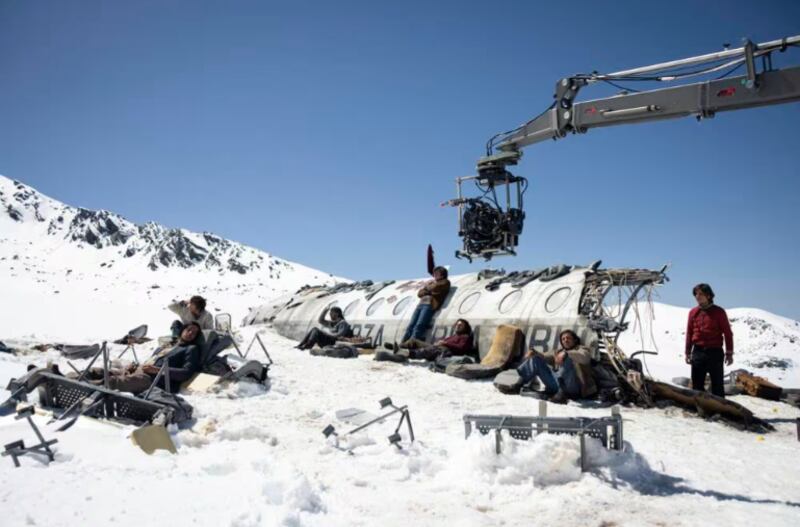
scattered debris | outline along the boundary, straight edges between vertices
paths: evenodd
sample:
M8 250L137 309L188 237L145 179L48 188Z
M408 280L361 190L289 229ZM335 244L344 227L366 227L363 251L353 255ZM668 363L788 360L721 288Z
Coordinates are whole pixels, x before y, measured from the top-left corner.
M782 388L770 382L765 378L753 375L745 371L739 371L736 376L735 386L746 394L755 397L776 401L781 400Z
M49 461L54 461L54 453L50 447L59 441L55 439L49 440L45 440L43 436L31 417L34 412L34 407L29 405L18 409L15 418L17 420L25 418L33 430L40 442L37 444L29 447L25 447L24 440L19 440L5 445L5 449L2 453L2 456L11 456L15 466L20 468L19 457L29 454L45 455Z
M399 443L402 438L399 432L404 422L406 423L411 443L415 441L415 438L410 418L410 412L407 405L399 407L394 404L389 396L379 401L380 409L388 407L393 409L385 414L374 418L341 435L337 434L333 425L328 425L322 432L326 438L333 436L335 441L334 446L339 448L339 438L356 433L378 422L382 422L387 418L395 414L400 413L401 417L393 433L388 436L388 441L399 449L402 449Z

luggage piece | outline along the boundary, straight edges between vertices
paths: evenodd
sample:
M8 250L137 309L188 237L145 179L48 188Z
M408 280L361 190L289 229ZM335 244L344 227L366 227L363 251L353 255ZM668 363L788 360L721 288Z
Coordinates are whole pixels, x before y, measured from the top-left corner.
M144 343L150 340L147 336L148 326L145 323L131 330L123 337L114 341L114 343L123 345L138 344Z
M322 356L334 358L356 358L360 355L358 349L350 345L344 344L336 344L332 346L326 346L322 348L314 348L310 350L311 355L318 356Z
M782 388L770 382L762 377L755 376L745 372L740 372L736 378L736 386L746 394L755 397L776 401L780 400L782 392Z
M524 352L525 342L525 335L518 327L510 325L500 325L495 334L489 351L479 364L451 364L446 367L445 373L458 378L473 379L493 377L506 368L518 357Z
M99 344L95 344L91 345L64 345L60 346L61 355L69 359L84 359L92 357L100 350Z
M445 373L446 369L449 365L456 365L475 364L475 360L471 357L467 356L449 356L447 357L439 357L428 366L430 370L437 373Z
M205 392L210 388L218 383L220 379L219 376L206 373L197 373L183 384L181 387L181 392L190 393L201 393Z
M173 454L177 454L177 450L168 432L164 426L160 425L145 425L133 431L131 435L132 442L146 453L150 455L157 450L167 450Z

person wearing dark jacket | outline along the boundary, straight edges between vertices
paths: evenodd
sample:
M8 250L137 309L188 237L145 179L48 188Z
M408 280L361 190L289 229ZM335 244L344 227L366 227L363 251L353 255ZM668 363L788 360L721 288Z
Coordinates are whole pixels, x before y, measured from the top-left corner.
M166 360L168 364L170 381L169 392L174 393L179 391L182 383L188 380L201 370L201 354L202 334L199 324L195 322L191 322L182 329L177 345L172 347L158 348L150 358L141 365L133 364L124 370L109 370L109 388L115 390L137 394L146 391L152 384ZM101 368L91 370L88 377L90 382L98 382L103 379L103 372ZM164 388L165 379L162 375L157 386Z
M724 309L714 304L714 292L708 284L702 283L695 286L692 291L694 297L698 304L689 313L687 325L685 347L685 357L687 364L691 364L692 388L704 392L706 375L710 375L711 381L711 391L713 395L724 397L724 364L731 365L733 361L733 335L727 315ZM723 355L723 342L725 351Z
M326 330L316 327L310 330L296 347L297 349L304 350L310 349L317 345L321 347L332 345L339 339L352 337L353 333L350 325L344 318L341 308L337 307L332 307L324 310L319 317L318 321ZM326 315L330 313L330 321L326 320Z
M411 339L420 341L424 341L425 336L435 312L441 307L450 291L450 283L448 279L448 273L446 268L440 266L433 269L433 279L426 282L424 286L418 290L417 294L420 300L410 320L401 342L401 346L408 345Z
M400 347L390 344L384 344L387 348L394 351L394 355L383 353L378 360L387 360L395 362L405 362L410 359L415 360L421 360L434 361L440 358L455 356L475 356L472 326L464 319L458 319L454 325L453 334L436 342L432 345L411 346L404 349L396 349ZM410 343L415 344L420 342L412 339Z

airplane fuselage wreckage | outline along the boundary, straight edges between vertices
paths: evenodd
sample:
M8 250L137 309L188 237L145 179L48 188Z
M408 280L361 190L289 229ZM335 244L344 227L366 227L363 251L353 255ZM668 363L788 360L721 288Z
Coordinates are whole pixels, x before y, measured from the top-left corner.
M629 328L631 315L640 301L649 300L654 288L668 280L665 267L657 270L621 268L602 269L599 261L587 266L558 265L538 270L510 272L489 270L450 277L451 289L441 308L436 312L425 339L431 343L451 335L457 319L466 319L473 328L475 345L481 358L485 359L499 326L518 327L525 335L526 347L543 353L559 348L559 334L566 329L573 330L593 352L598 363L605 364L624 384L627 394L624 400L645 406L654 406L657 399L666 399L703 414L717 414L744 428L766 431L772 428L739 404L702 392L680 389L645 378L636 355L650 352L640 349L628 356L616 345L620 334ZM244 321L245 325L268 324L281 335L294 340L301 340L308 331L319 324L319 316L334 305L341 308L355 335L368 341L371 348L380 348L385 343L395 343L401 340L418 302L417 292L429 279L374 282L368 281L338 284L334 286L309 286L251 310Z
M542 353L556 348L560 331L572 328L586 345L615 345L617 336L627 325L625 317L636 297L629 294L660 284L667 280L664 270L624 269L599 269L598 263L588 267L556 266L540 270L508 273L497 271L485 271L450 277L451 290L440 310L435 314L427 339L432 342L451 335L456 321L462 318L468 320L473 328L479 353L486 354L498 325L506 324L517 326L525 332L529 344ZM355 335L371 339L374 346L400 341L418 301L417 292L427 279L342 284L331 287L308 287L288 296L252 310L244 323L271 323L278 333L298 341L317 323L320 313L327 308L337 306L341 308ZM612 317L603 302L608 297L615 297L627 292L630 300ZM609 295L614 288L618 290L615 294Z

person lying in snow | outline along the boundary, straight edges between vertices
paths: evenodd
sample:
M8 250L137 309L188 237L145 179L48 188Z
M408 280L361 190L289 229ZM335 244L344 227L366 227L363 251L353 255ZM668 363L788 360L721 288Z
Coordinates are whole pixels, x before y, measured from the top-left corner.
M183 329L188 324L193 322L198 324L201 330L207 330L214 329L214 323L212 315L206 309L206 301L203 297L195 295L191 297L188 301L177 301L168 305L167 309L178 315L180 319L173 322L171 326L171 332L173 339L177 340Z
M141 365L133 364L122 370L109 370L109 388L115 390L137 394L146 391L153 382L165 360L169 363L170 392L175 393L180 390L180 385L201 370L201 354L200 349L202 335L199 323L191 322L180 332L178 344L172 347L157 348L152 356ZM103 380L103 368L92 368L86 377L88 381L96 384ZM162 376L157 386L164 388L164 377ZM71 374L67 376L75 378L78 374Z
M580 343L580 339L574 331L568 329L561 332L559 336L561 347L555 351L542 354L531 348L525 357L525 361L516 369L525 385L536 377L544 384L545 389L544 394L551 402L563 403L570 399L580 399L592 397L597 391L591 368L591 351Z
M327 331L317 327L313 328L309 331L295 348L302 350L312 349L316 344L322 347L332 345L340 338L348 338L354 336L351 327L344 318L341 308L337 307L325 308L317 321L324 327L329 329ZM326 320L326 315L330 313L330 321Z
M376 355L376 360L387 360L395 362L405 362L410 359L415 360L421 360L434 361L440 358L455 356L474 356L473 335L471 325L464 319L458 319L454 325L453 334L430 345L422 341L411 339L405 343L405 350L395 344L385 343L386 348L395 352L391 355L387 354Z
M440 266L433 269L433 279L426 282L424 286L418 290L417 294L420 300L411 318L401 342L401 347L411 344L409 341L413 339L420 341L424 341L426 333L433 317L434 313L441 307L450 291L450 283L448 279L448 273L446 268Z

